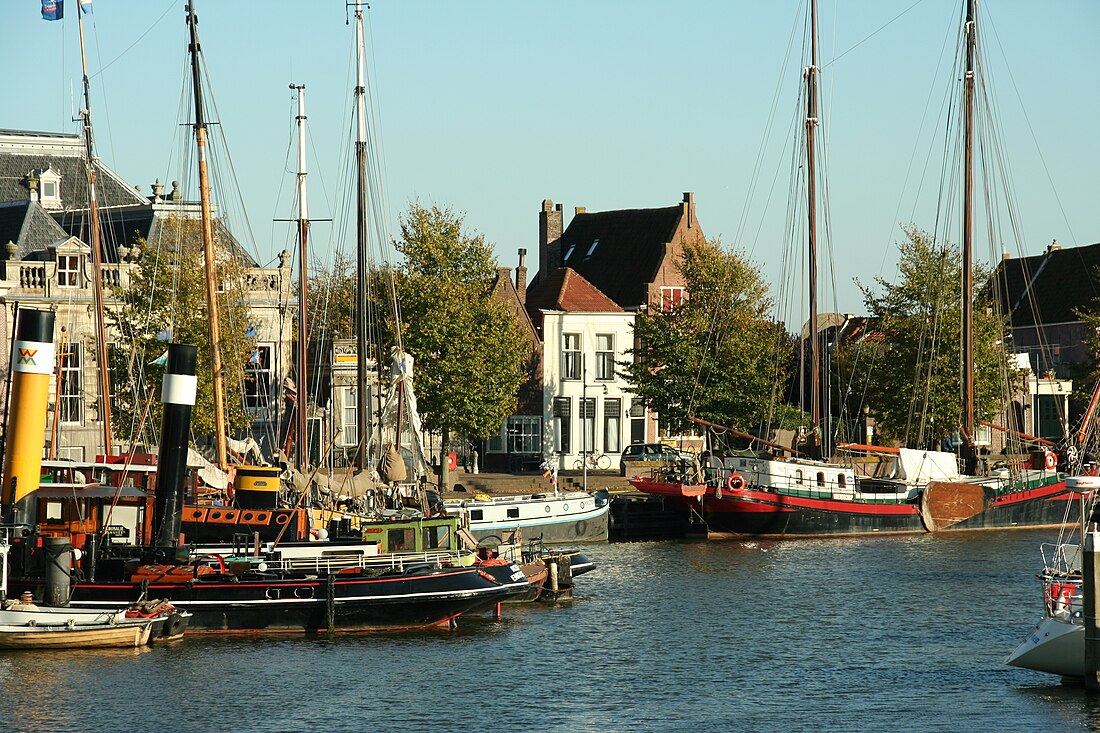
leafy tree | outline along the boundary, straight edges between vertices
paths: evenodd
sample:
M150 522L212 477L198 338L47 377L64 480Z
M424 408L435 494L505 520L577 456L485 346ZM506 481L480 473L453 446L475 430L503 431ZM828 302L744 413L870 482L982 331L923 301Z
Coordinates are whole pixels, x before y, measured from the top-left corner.
M961 363L961 253L956 247L938 243L927 233L911 225L904 230L906 239L900 243L899 276L894 284L876 277L876 288L859 285L871 320L870 335L862 346L846 346L842 359L855 364L854 385L865 385L864 399L884 439L923 446L940 446L943 440L957 434L961 423L960 375ZM1005 351L1000 346L1004 331L1002 318L995 314L986 290L974 302L973 340L974 346L974 408L976 420L989 420L1000 405L1007 377L1011 372ZM987 269L975 267L974 282L985 282L990 275ZM873 352L855 357L854 348L868 348Z
M209 323L200 221L172 215L161 224L162 238L155 242L139 241L141 267L132 274L128 287L113 290L118 303L108 312L108 318L125 347L112 350L110 364L113 392L112 417L120 432L127 425L134 429L151 394L153 403L145 427L159 429L161 409L158 390L163 378L164 366L155 362L166 353L168 333L173 341L198 346L197 381L197 400L192 416L192 434L203 439L215 435ZM248 314L244 299L244 266L231 250L229 240L222 227L215 227L215 253L219 282L218 307L227 429L235 431L249 427L250 419L242 404L245 367L252 351L251 342L245 335Z
M722 424L747 427L757 424L770 410L776 385L782 383L790 342L782 328L767 317L771 304L766 285L759 272L739 254L724 250L720 243L701 240L685 243L679 267L689 296L670 311L652 307L639 315L635 328L639 346L631 351L635 359L620 364L632 390L673 429L683 429L691 416Z
M418 360L416 388L424 428L441 431L445 447L452 431L486 439L515 409L517 392L523 377L521 369L530 352L515 315L504 304L492 298L490 287L497 265L490 246L481 235L465 231L463 217L448 209L427 208L413 202L401 224L401 239L395 245L405 260L396 274L403 321L404 348Z

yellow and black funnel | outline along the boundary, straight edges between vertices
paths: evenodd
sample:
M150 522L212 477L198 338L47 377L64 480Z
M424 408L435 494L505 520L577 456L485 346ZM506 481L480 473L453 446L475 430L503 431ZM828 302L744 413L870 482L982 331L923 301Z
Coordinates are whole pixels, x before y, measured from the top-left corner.
M33 508L26 499L39 488L51 379L54 369L55 348L53 342L55 316L53 312L20 308L17 314L16 332L11 369L11 392L7 418L1 499L6 519L17 524L34 523Z

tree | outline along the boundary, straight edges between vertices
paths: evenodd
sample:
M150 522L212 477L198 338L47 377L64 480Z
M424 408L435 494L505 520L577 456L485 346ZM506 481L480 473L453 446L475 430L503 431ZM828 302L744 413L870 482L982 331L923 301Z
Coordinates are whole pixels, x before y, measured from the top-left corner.
M688 297L668 311L652 307L639 315L635 328L638 346L629 352L635 359L620 364L633 392L650 408L656 410L664 423L676 431L686 427L691 416L726 425L751 427L765 417L774 400L775 386L782 383L791 343L781 327L767 317L771 304L766 285L758 271L738 253L726 251L718 241L699 240L685 243L682 260L676 264L685 282Z
M884 439L922 446L938 446L958 433L961 422L960 372L961 366L961 254L954 245L936 243L928 233L911 226L904 229L906 239L899 244L900 258L896 283L876 278L877 290L859 284L871 322L869 339L863 343L873 352L856 356L853 345L844 348L843 360L856 364L852 383L866 386L863 398ZM990 420L1005 393L1006 376L1011 374L1006 353L1001 346L1004 329L1003 319L995 314L986 290L974 302L974 407L976 420ZM984 282L990 277L987 269L975 267L974 282Z
M427 208L413 202L401 224L401 239L395 245L405 260L396 274L403 326L404 349L418 360L416 383L419 407L425 429L442 431L445 450L452 431L485 439L515 410L517 396L529 350L514 313L492 297L490 287L497 265L490 246L481 235L464 231L464 218L448 209Z
M152 405L145 427L159 429L161 409L158 392L165 366L158 361L167 351L167 341L198 345L197 400L192 416L191 430L194 436L205 438L215 435L209 324L200 221L173 215L162 222L161 231L167 233L157 242L138 241L142 265L132 274L128 287L113 290L118 303L108 311L108 319L126 347L114 349L110 355L111 380L113 389L112 418L119 428L129 424L133 430L151 394ZM215 253L219 281L218 308L220 323L220 343L224 375L226 423L230 432L246 428L251 424L242 399L246 364L252 353L251 341L245 336L248 314L244 296L244 266L230 248L230 240L221 227L215 226Z

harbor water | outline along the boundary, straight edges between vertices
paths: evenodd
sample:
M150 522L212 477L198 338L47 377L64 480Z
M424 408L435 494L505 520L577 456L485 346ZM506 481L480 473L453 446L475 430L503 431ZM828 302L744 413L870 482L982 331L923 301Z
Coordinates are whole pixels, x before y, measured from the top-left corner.
M1100 729L1100 700L1044 674L1006 667L1002 661L1039 615L1038 548L1053 532L1019 531L793 541L644 542L592 545L585 548L600 567L577 580L576 600L556 606L506 607L504 618L463 618L457 630L312 638L292 636L190 636L182 641L140 650L16 653L0 656L0 730L41 731L158 730L175 731L601 731L1083 731Z

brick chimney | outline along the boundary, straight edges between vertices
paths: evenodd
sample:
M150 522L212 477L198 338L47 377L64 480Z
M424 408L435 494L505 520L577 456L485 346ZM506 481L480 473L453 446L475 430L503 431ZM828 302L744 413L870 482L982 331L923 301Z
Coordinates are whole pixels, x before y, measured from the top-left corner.
M688 229L693 229L695 226L695 205L693 192L683 192L683 203L681 204L682 214Z
M527 268L525 262L525 258L527 251L525 248L518 249L519 261L516 271L515 278L515 286L520 304L525 304L526 298Z
M561 203L556 205L549 199L542 201L542 206L539 217L539 267L548 272L562 266L561 238L563 230L563 216Z

